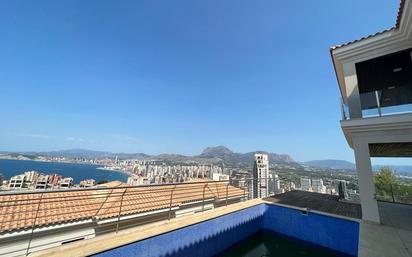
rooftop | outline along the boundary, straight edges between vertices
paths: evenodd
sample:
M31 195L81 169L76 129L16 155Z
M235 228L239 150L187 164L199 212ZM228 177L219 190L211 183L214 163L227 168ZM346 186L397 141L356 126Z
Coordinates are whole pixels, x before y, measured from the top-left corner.
M328 213L349 217L354 218L361 219L361 209L360 204L339 201L338 196L318 193L312 192L300 191L297 190L281 194L265 199L265 200L270 202L289 205Z
M96 221L118 217L177 207L187 203L211 199L219 201L224 199L244 196L245 191L230 185L226 182L222 183L211 181L165 185L132 187L120 182L115 181L103 185L99 188L76 190L48 191L29 193L16 193L0 195L0 233L8 232L70 222L86 220ZM171 200L172 189L176 193Z

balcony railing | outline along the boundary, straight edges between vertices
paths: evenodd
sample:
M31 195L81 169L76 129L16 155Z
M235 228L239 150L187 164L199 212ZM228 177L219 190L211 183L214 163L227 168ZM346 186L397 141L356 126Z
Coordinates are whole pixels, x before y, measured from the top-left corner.
M360 94L360 98L362 113L362 118L372 117L376 117L399 114L412 112L412 84L407 86L397 87L391 87L384 89ZM346 120L351 119L348 106L341 98L341 106L342 120Z
M0 194L0 255L23 255L31 252L77 240L79 238L66 238L62 240L50 240L45 244L33 243L37 232L58 228L61 225L78 225L79 223L88 224L92 229L90 233L81 235L81 239L91 238L105 233L114 232L133 226L155 221L168 220L191 213L203 212L220 206L224 206L253 198L253 192L260 182L250 179L233 179L229 181L207 181L184 183L153 185L107 187L76 189L31 191L33 192L8 192ZM12 244L15 239L14 235L25 236L27 244L18 243L21 247L14 247L12 251L7 251L5 245ZM271 194L267 191L267 197Z
M400 184L389 184L385 185L375 185L376 189L376 199L382 201L386 201L396 203L408 204L412 204L412 186L408 185Z

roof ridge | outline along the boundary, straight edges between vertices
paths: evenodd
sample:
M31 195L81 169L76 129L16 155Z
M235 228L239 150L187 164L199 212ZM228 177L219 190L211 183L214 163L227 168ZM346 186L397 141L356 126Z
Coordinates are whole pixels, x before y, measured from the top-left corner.
M404 8L406 0L400 0L400 2L397 15L396 22L394 26L388 29L386 29L382 31L376 32L376 33L361 37L360 39L356 39L348 42L346 43L335 45L330 47L330 51L332 51L339 48L361 41L380 35L385 33L399 29L399 28L401 21L402 15Z

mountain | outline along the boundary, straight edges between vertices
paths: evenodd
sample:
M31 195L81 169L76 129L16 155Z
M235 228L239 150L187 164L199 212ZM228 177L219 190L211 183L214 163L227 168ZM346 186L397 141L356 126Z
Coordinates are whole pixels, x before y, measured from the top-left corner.
M328 160L315 160L304 162L302 163L305 165L320 168L338 169L342 169L355 170L356 168L355 164L344 160L336 160L330 159Z
M69 149L67 150L52 151L46 152L39 152L35 154L50 156L51 157L59 157L78 158L97 158L112 157L114 153L102 151L98 151L82 149Z
M208 147L204 149L200 155L190 156L175 154L168 154L150 155L142 153L115 153L103 151L98 151L82 149L73 149L57 151L41 152L11 153L14 154L29 154L33 156L65 157L70 158L89 158L93 159L108 158L113 158L117 157L120 159L145 159L180 162L199 162L221 164L236 166L243 165L250 166L252 165L255 153L268 153L269 163L295 163L292 157L286 154L282 154L270 153L262 151L258 151L245 153L236 153L224 146L217 146L215 147Z
M272 163L293 163L295 162L291 156L284 154L279 154L271 153L263 151L257 151L245 153L236 153L232 151L226 147L222 146L218 146L214 147L208 147L197 157L204 158L210 158L219 159L223 162L227 164L236 165L251 165L254 158L254 154L259 153L264 153L268 154L269 162Z
M412 174L412 166L410 165L373 165L373 169L374 171L378 171L381 167L389 167L393 169L399 174Z
M355 164L344 160L315 160L311 161L303 162L302 164L313 167L321 168L326 169L339 169L352 170L356 170L356 168ZM373 169L374 171L378 171L381 167L388 166L396 171L397 173L402 174L412 174L412 166L408 165L373 165Z
M218 158L226 156L233 156L235 153L231 151L231 150L224 146L218 146L214 147L209 147L205 148L199 156L200 157L213 158L218 157Z

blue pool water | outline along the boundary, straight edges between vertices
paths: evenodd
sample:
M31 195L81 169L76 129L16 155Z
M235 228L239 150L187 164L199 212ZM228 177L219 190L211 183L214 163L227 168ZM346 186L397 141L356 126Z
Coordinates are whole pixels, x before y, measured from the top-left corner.
M299 242L303 242L310 247L314 246L323 251L329 251L330 256L357 256L358 248L359 223L355 221L328 216L310 212L304 213L299 210L270 204L261 204L256 206L245 209L183 228L97 254L98 257L128 256L161 257L187 256L206 257L218 255L234 246L239 242L248 238L262 231L269 231L287 238L291 238Z

